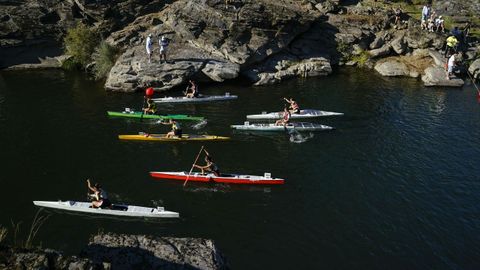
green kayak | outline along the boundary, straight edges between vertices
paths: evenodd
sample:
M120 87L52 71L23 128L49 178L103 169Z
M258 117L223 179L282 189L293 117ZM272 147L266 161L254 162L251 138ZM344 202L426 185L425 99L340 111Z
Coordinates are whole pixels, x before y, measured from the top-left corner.
M166 120L170 119L175 120L183 120L200 121L204 119L203 117L199 117L180 114L176 115L169 115L143 114L143 116L142 117L142 112L129 111L117 112L111 111L107 111L108 116L117 117L139 118L146 119L155 119Z

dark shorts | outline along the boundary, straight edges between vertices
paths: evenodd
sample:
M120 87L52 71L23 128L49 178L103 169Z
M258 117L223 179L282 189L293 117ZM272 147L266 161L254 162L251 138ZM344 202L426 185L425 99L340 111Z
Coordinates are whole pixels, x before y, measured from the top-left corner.
M177 129L173 130L175 136L179 137L180 139L182 136L182 130L180 129Z
M107 208L111 206L112 205L110 201L107 199L102 199L102 205L101 203L100 208Z

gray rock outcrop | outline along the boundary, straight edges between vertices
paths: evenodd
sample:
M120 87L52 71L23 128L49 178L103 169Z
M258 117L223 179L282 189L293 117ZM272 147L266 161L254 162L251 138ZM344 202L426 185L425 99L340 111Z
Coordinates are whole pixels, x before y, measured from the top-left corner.
M410 71L406 64L403 63L395 60L391 60L389 61L379 62L375 65L374 69L378 72L383 76L410 76Z
M226 261L211 240L194 238L179 238L113 234L100 234L93 237L88 246L81 252L80 256L66 256L56 250L50 250L14 248L0 245L0 269L40 269L45 270L74 269L78 270L137 269L176 269L183 270L190 269L205 270L228 269Z
M129 235L101 234L93 237L90 243L81 253L82 257L88 258L94 262L100 263L105 261L111 263L112 269L202 269L206 270L221 269L228 269L225 259L219 252L211 240L186 238L155 237L139 235Z
M468 73L469 71L475 79L476 79L480 78L480 58L471 63L468 69Z
M445 69L437 66L433 67L430 67L425 70L425 74L422 77L422 82L423 80L425 86L435 86L456 87L461 87L464 85L464 81L461 79L456 77L452 77L451 80L447 79Z

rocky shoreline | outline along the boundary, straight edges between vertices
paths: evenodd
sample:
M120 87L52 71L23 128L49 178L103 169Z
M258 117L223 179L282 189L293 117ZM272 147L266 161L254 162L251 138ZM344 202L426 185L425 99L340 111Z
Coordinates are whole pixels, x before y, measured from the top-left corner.
M142 235L128 235L107 233L93 236L88 245L80 252L79 256L67 256L57 251L49 249L29 249L0 246L0 269L75 269L79 270L88 269L203 269L209 270L219 269L230 269L224 257L218 250L213 241L207 239L187 238L158 237Z
M421 78L425 86L461 87L465 83L461 78L445 79L445 59L441 53L447 34L421 30L419 21L404 13L399 24L393 25L393 6L372 0L356 1L324 0L297 1L243 0L226 1L204 0L156 1L129 0L118 4L100 1L77 0L66 3L58 0L53 0L39 7L30 0L13 0L0 4L0 15L6 24L0 32L1 67L8 69L52 68L59 67L65 58L58 54L40 55L35 64L20 55L35 52L33 44L57 44L67 29L79 19L96 27L110 44L120 49L121 53L106 80L105 85L106 90L129 92L138 91L152 86L157 91L165 91L184 85L190 78L202 82L220 82L241 77L256 85L269 85L294 77L326 76L332 73L332 66L348 65L374 69L383 76L404 76ZM470 10L480 10L480 3L469 1L435 1L433 8L440 14L449 15L461 22L469 19ZM463 58L469 65L465 68L476 78L480 77L480 44L473 38ZM160 36L167 36L171 42L168 51L169 62L160 64L158 41ZM153 61L149 63L145 48L145 40L148 34L153 34L154 46ZM36 27L27 30L26 24L36 23ZM22 2L25 6L25 10L19 10ZM16 50L17 54L8 53Z

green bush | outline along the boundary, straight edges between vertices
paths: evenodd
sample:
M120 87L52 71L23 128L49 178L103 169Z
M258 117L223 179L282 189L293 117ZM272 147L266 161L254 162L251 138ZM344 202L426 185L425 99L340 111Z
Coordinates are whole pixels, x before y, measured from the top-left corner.
M351 60L356 62L358 66L363 67L370 58L370 55L368 51L363 50L357 55L352 56Z
M98 43L98 36L96 32L88 27L82 23L78 23L75 27L68 30L65 38L64 39L64 44L65 50L67 54L73 56L73 62L81 66L81 67L85 67L91 60L92 55L94 50Z
M95 50L93 54L93 59L95 59L94 75L97 80L100 79L105 78L108 74L113 66L115 62L118 51L112 46L103 40Z

